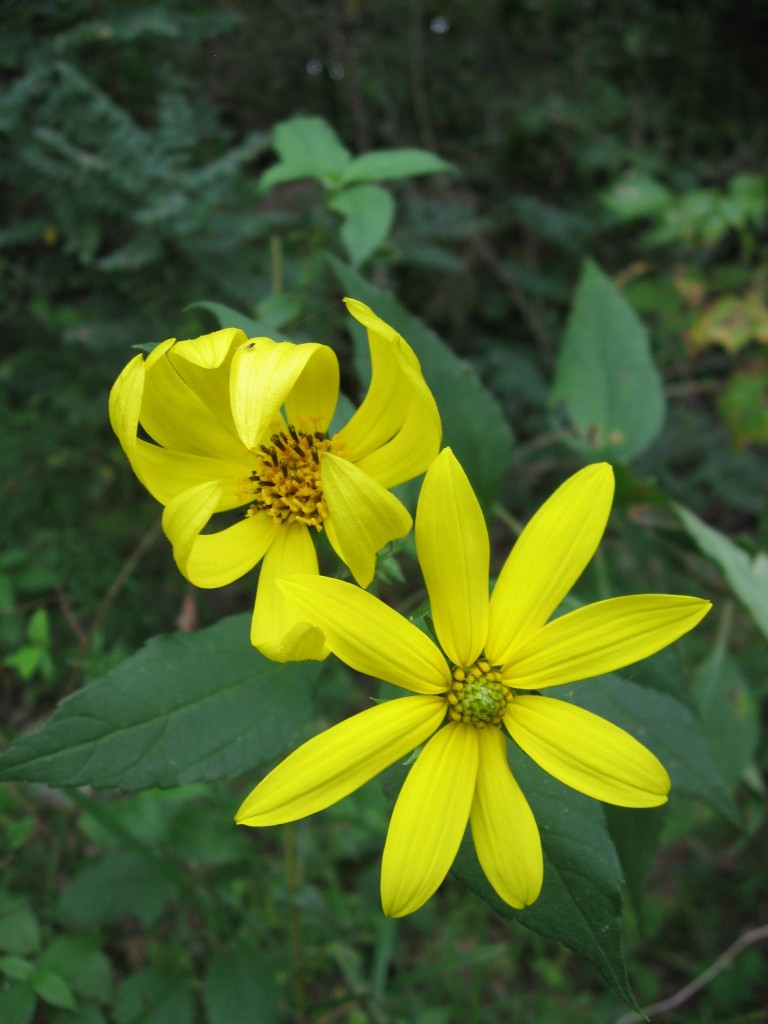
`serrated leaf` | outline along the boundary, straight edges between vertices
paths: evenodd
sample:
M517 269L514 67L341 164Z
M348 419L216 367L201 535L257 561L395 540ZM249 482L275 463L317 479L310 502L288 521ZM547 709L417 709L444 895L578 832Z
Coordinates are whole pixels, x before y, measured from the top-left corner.
M438 173L458 173L455 166L429 151L418 148L403 148L399 149L383 149L364 154L353 159L345 168L340 179L340 184L348 184L358 182L374 182L407 178Z
M471 842L467 837L451 872L507 920L515 920L551 940L559 942L594 965L612 991L633 1008L637 1008L627 980L621 932L621 872L617 856L607 830L600 804L568 789L542 771L508 741L509 763L531 806L540 830L544 855L544 884L538 900L524 911L515 911L500 900L488 883L476 859Z
M363 184L346 189L332 196L328 204L330 208L345 218L340 231L341 238L353 266L357 267L370 257L388 237L395 216L395 203L393 197L387 190L375 185Z
M629 461L649 447L661 431L665 415L665 402L660 378L652 359L647 331L634 311L605 274L592 261L586 260L578 283L558 359L551 399L556 415L564 419L569 438L579 450L590 457Z
M318 116L292 118L275 126L273 134L273 145L279 156L279 162L264 172L259 182L259 188L263 191L285 182L305 178L313 178L327 186L339 180L343 171L351 160L352 156L328 122Z
M702 552L719 566L734 593L744 605L764 635L768 638L768 554L760 552L753 558L721 532L705 523L686 507L672 502L672 507L687 532Z
M237 1024L241 1021L250 1024L276 1024L280 1021L279 996L272 969L265 964L262 950L255 947L238 945L217 955L210 965L205 981L203 993L209 1024Z
M249 338L264 337L271 337L273 331L267 324L224 304L211 301L196 301L185 307L186 310L199 308L210 312L217 320L221 328L233 327L242 329Z
M454 354L440 337L406 309L390 294L376 288L350 267L332 257L327 258L346 294L367 303L377 314L401 334L417 354L426 380L436 400L443 419L443 445L451 446L469 478L481 503L489 508L497 496L500 485L510 463L512 450L512 433L496 399L484 386L472 366ZM363 333L359 332L359 353L368 353Z
M710 751L700 724L690 710L674 698L655 690L649 690L616 675L609 674L578 685L552 688L548 694L571 702L605 718L624 729L645 745L661 760L670 776L673 790L702 801L734 823L739 824L738 812Z
M176 786L237 776L273 761L284 751L310 711L312 690L322 667L318 661L280 665L263 658L249 643L249 615L237 615L196 633L157 637L111 672L68 697L40 730L19 738L0 757L0 779L43 782L57 786L91 786L126 790Z

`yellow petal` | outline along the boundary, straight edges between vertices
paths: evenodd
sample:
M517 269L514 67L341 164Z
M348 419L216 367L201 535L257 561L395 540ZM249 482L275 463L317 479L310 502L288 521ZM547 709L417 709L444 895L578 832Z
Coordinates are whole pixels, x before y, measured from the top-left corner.
M130 361L119 375L110 392L109 399L109 416L112 427L123 449L139 479L143 481L140 470L134 465L138 426L145 381L144 357L140 353Z
M235 433L227 399L229 371L225 365L217 369L205 370L174 354L177 346L155 349L146 362L146 379L140 416L142 426L157 443L168 449L238 462L243 456L243 445ZM207 381L204 387L199 381L204 375ZM181 342L182 347L193 342ZM194 389L200 387L201 393Z
M201 532L218 506L223 487L221 481L213 480L196 486L178 495L168 503L163 512L162 522L164 530L173 547L173 554L180 571L188 578L188 565L192 550Z
M245 504L247 500L247 480L251 467L245 459L240 464L181 452L174 452L142 440L137 440L131 462L143 484L156 500L165 505L183 492L198 485L216 480L221 482L221 491L215 512L236 508Z
M326 346L319 345L313 356L295 383L285 399L286 419L293 425L299 429L309 433L326 432L336 409L339 393L339 367L338 360L333 350Z
M372 374L368 392L360 407L336 437L343 446L345 457L356 463L383 486L390 488L423 472L440 449L441 425L436 403L423 377L417 357L398 333L377 316L364 304L356 300L344 299L349 312L367 328L371 359Z
M475 793L470 815L473 840L479 861L487 878L501 899L517 910L531 904L539 897L543 879L543 858L539 831L527 801L510 770L507 758L505 737L499 728L487 728L478 731L479 761Z
M433 462L425 476L418 503L415 533L418 557L429 595L434 627L443 650L454 665L469 666L479 657L486 643L488 627L488 580L490 551L488 533L480 506L465 473L450 449L446 447Z
M274 540L277 530L273 519L265 513L247 516L239 522L219 532L197 536L187 560L185 576L195 585L204 588L214 588L226 585L243 576L259 562Z
M408 534L412 523L409 513L397 498L352 463L329 452L324 455L321 462L321 479L328 510L328 519L325 524L329 540L342 561L348 566L360 586L367 587L373 579L377 552L391 541Z
M711 603L698 598L675 595L653 594L620 597L592 604L553 620L528 639L503 670L504 682L522 689L538 689L588 678L610 672L646 658L671 643L693 628L711 608Z
M443 881L454 860L466 828L475 787L478 759L477 729L460 724L450 723L429 740L410 770L394 807L383 855L381 881L382 907L387 916L400 917L418 910L433 894Z
M592 713L562 701L535 695L524 695L515 698L505 715L504 722L512 738L544 770L565 784L591 797L613 804L630 807L652 807L665 803L671 785L666 770L652 753L625 731Z
M190 340L177 342L169 353L169 357L179 374L232 437L237 435L231 410L229 383L231 361L235 350L243 345L247 340L245 333L238 328L227 328Z
M334 353L328 347L312 343L298 344L287 342L275 342L267 338L254 339L234 353L231 370L231 406L238 433L247 449L253 449L273 431L281 406L288 405L296 417L299 413L290 395L292 388L298 387L298 394L308 401L306 429L324 431L332 413L338 393L338 385L333 390L334 373L338 375L338 364ZM305 373L309 375L305 383L297 384ZM315 386L311 381L314 374L318 380Z
M434 643L413 624L374 596L347 582L320 576L298 576L280 581L279 587L296 607L298 613L324 632L328 647L342 661L357 671L394 684L417 693L434 694L445 692L450 682L450 671L442 655Z
M349 794L399 759L404 757L432 734L444 716L444 703L440 698L419 696L401 698L376 705L329 729L305 743L272 771L246 798L236 815L237 823L253 826L274 825L298 819L326 808Z
M251 643L270 659L280 662L303 660L323 660L329 653L322 633L314 622L308 620L284 595L276 583L284 576L294 574L318 574L317 556L309 529L301 522L279 526L261 567L251 628Z
M501 571L491 597L489 631L486 653L493 664L504 664L523 641L545 623L577 580L596 549L604 531L612 500L614 484L611 467L603 462L586 467L566 480L535 514L516 542Z

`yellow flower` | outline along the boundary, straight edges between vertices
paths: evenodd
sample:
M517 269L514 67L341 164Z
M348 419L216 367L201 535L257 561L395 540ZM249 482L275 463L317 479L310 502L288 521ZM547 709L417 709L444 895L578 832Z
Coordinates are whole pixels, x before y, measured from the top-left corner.
M394 808L383 855L381 890L384 913L398 918L419 908L436 891L451 866L469 820L479 862L498 895L515 909L532 903L540 892L543 869L539 832L527 802L509 769L502 724L515 742L546 771L564 783L592 797L622 806L649 807L666 802L670 779L654 755L627 733L583 708L533 692L610 672L653 654L695 626L709 609L709 602L691 597L667 595L626 596L599 602L548 621L583 570L601 540L612 501L613 473L607 464L590 465L567 480L531 519L507 558L489 599L489 540L482 513L467 478L449 448L443 450L427 472L416 513L416 545L430 600L435 631L443 651L413 624L368 593L340 580L294 577L279 584L306 618L323 630L330 650L354 669L412 691L414 695L377 704L308 741L269 774L244 801L235 819L245 825L273 825L306 816L339 800L420 745L426 743L410 770Z
M277 661L325 657L328 652L320 629L304 620L275 587L276 578L293 573L319 573L312 535L324 529L332 546L363 588L373 579L377 550L411 530L411 516L389 489L422 473L440 450L441 420L414 353L398 334L360 301L345 299L348 312L367 328L372 368L371 386L362 404L338 433L327 435L340 392L337 355L326 345L281 343L265 338L248 339L240 329L225 329L191 340L162 342L146 359L138 354L122 371L110 394L110 420L137 477L164 507L163 524L180 571L195 585L214 589L242 576L262 560L251 631L252 644ZM203 532L214 514L246 506L236 523L216 532Z

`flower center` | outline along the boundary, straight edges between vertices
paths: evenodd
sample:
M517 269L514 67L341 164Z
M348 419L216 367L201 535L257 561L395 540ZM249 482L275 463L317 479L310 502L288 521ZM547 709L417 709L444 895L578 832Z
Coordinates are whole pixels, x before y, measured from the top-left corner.
M322 432L306 433L289 424L287 433L281 430L271 436L269 445L259 445L257 468L251 473L250 480L253 487L254 500L248 511L249 516L265 510L279 523L299 522L320 530L328 514L321 483L320 466L322 455L333 448L331 440Z
M482 659L467 667L454 667L452 674L452 680L447 696L449 717L454 721L473 725L478 728L483 728L488 724L499 724L507 706L514 698L513 691L502 682L501 671L492 667L488 661Z

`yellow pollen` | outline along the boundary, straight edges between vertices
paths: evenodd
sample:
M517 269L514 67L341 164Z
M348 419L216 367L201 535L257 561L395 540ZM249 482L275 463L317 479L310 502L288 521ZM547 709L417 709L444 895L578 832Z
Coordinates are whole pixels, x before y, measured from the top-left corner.
M320 531L328 513L321 482L320 467L322 456L332 448L332 441L322 432L307 433L289 425L288 432L280 431L273 434L268 445L262 443L256 453L258 460L257 468L251 473L249 485L252 489L253 501L246 514L253 515L260 511L266 511L279 523L301 522Z
M499 669L492 667L486 659L480 659L471 666L457 667L453 668L451 685L446 697L448 704L448 714L452 721L473 725L477 728L483 728L489 724L496 725L500 723L507 705L515 698L512 690L504 684Z

